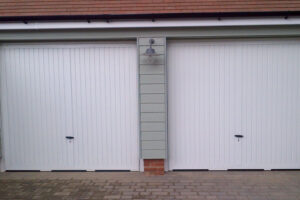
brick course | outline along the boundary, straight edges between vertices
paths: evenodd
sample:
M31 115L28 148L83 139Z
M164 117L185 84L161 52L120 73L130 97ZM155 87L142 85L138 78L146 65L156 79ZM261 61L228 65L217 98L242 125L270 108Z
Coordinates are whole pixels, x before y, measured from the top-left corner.
M147 14L170 13L209 13L244 12L255 12L278 11L300 11L300 0L121 0L60 0L0 0L0 16L31 16L54 15L92 15L115 14Z
M164 159L144 159L144 170L146 174L151 175L163 175L164 173Z

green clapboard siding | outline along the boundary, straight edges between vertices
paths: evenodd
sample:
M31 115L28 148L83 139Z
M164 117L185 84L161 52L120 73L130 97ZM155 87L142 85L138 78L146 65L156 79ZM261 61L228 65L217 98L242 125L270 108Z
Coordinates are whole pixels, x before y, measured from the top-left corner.
M141 103L165 103L165 95L163 94L141 94Z
M148 84L163 83L163 84L165 83L165 79L164 75L140 75L140 83L143 84Z
M138 38L139 65L140 103L140 118L141 158L146 159L162 159L166 158L166 134L167 130L166 109L167 105L166 104L166 67L165 63L166 57L165 53L166 43L166 38L152 38L156 41L153 47L159 55L151 58L143 55L147 48L149 48L149 37L145 38Z
M140 90L141 94L155 94L159 93L164 94L165 92L165 84L150 84L144 85L146 84L141 84L140 86Z
M152 149L150 150L144 149L143 148L141 153L142 158L147 159L155 159L162 158L160 159L167 157L165 156L166 154L166 150L164 149Z
M161 55L155 56L150 59L149 58L149 57L144 55L140 55L140 64L153 65L163 65L165 62L165 55Z
M141 122L141 131L159 131L159 132L167 130L164 128L166 128L165 126L165 122Z
M164 113L165 111L165 104L153 104L145 103L141 103L141 113Z
M162 141L158 140L154 141L154 140L152 141L142 141L142 145L143 149L147 150L158 149L162 150L165 149L165 142L163 139Z
M160 141L164 142L165 140L165 132L152 132L148 131L150 132L143 132L141 136L143 142L148 141L152 142L153 141Z
M160 74L165 75L165 69L164 65L144 65L140 64L140 72L141 76L143 74L147 75Z
M165 115L164 111L163 113L156 113L158 112L150 113L143 113L145 112L141 113L141 122L161 122L165 120Z

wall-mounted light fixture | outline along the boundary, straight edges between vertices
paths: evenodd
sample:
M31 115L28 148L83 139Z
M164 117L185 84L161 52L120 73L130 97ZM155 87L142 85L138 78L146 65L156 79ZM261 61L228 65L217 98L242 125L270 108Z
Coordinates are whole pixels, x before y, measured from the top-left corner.
M154 39L150 39L149 42L150 46L147 50L146 48L146 52L142 55L148 56L149 58L154 56L158 56L162 54L157 54L155 50L155 49L152 48L152 46L155 42L155 40Z

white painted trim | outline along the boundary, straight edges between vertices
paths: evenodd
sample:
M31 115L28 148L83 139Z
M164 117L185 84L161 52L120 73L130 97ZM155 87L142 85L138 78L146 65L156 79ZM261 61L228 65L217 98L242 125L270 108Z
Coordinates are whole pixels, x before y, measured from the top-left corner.
M0 160L0 172L4 172L5 170L4 164L4 160L2 160L4 159Z
M4 154L5 156L4 149L4 140L3 127L3 123L2 112L3 108L1 106L2 100L3 102L3 97L0 92L0 172L4 172L5 170L5 160ZM3 47L2 43L0 46L0 73L2 73L2 68L3 63L1 62L2 60L2 53L1 51ZM0 80L0 91L2 90L2 80Z
M0 23L0 30L34 30L57 29L97 29L120 28L148 28L171 27L201 27L224 26L251 26L274 25L300 25L300 17L293 17L286 19L282 17L277 17L261 18L255 17L257 18L223 18L219 20L215 18L205 19L166 19L162 20L158 19L157 21L153 22L149 20L121 21L104 22L96 21L89 23L85 21L73 22L29 22L27 25L21 22L11 23Z
M140 173L141 172L144 172L144 161L141 157L139 160L140 165L139 168ZM140 152L141 154L141 151Z

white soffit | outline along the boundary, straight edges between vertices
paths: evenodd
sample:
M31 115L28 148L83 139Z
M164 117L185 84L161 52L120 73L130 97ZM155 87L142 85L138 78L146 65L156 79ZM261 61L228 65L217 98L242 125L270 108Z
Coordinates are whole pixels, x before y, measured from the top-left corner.
M103 21L94 21L92 20L89 24L87 21L67 22L30 22L30 21L26 24L22 22L18 22L0 23L0 30L25 30L32 29L30 30L57 29L95 29L118 28L148 28L171 27L200 27L223 26L249 26L272 25L300 25L300 17L293 17L285 19L284 17L271 17L269 18L223 18L219 19L215 18L205 19L158 19L153 22L151 20L123 21L118 20L109 22Z

